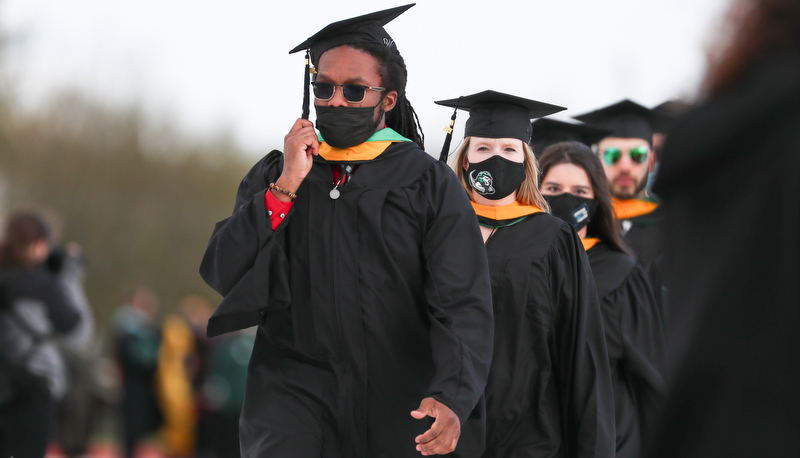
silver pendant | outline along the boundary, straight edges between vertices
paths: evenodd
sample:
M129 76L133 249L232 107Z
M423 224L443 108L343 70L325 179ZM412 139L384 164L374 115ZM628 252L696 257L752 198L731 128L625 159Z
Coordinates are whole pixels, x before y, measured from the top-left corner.
M333 199L338 199L340 196L340 191L337 189L335 188L331 190L329 194L332 200Z

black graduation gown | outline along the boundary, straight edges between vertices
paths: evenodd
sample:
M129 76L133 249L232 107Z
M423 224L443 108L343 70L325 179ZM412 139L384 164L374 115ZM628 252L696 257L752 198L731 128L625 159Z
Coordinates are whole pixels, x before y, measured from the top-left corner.
M486 392L487 406L487 457L614 457L614 419L612 389L601 315L590 267L580 240L571 226L546 213L536 213L511 226L498 228L486 243L492 282L492 292L495 316L495 339L494 354Z
M217 224L200 267L204 279L224 297L208 324L210 336L254 325L260 325L250 365L240 433L243 456L306 456L387 457L420 456L413 438L427 430L433 420L414 420L409 414L429 395L451 408L462 421L462 434L456 452L461 456L479 456L484 430L482 412L467 420L482 396L491 357L493 325L489 279L482 240L467 198L452 171L410 142L395 142L372 161L363 161L336 201L330 198L333 165L321 157L314 157L312 169L299 188L292 210L273 234L264 203L265 192L281 173L283 154L274 150L247 173L240 186L233 215Z
M636 255L638 263L643 267L647 268L658 258L663 254L663 241L662 228L664 216L663 208L659 205L656 209L647 214L634 217L628 219L620 220L623 228L623 237L625 241L631 249Z
M662 424L648 456L657 457L777 457L800 456L800 359L797 354L800 342L800 181L797 176L800 166L800 51L779 55L764 55L735 86L687 114L669 135L655 191L662 197L667 214L666 227L667 242L666 273L673 305L667 335L670 369L666 377L668 389Z
M666 349L662 321L653 293L644 270L630 257L601 242L588 249L587 255L594 277L598 297L601 305L614 394L616 433L616 458L637 458L641 456L641 440L644 429L652 427L658 415L664 389L662 372Z
M668 293L664 282L662 265L663 261L664 246L663 229L665 216L663 206L659 205L656 209L649 213L631 218L620 220L623 230L623 239L636 256L636 261L644 268L648 275L648 279L653 290L662 318L668 313Z

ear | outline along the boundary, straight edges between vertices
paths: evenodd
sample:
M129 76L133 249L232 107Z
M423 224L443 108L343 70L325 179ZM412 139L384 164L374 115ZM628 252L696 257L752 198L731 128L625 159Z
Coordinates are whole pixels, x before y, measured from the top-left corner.
M397 91L389 91L382 101L384 110L386 112L391 111L395 106L397 102L398 96Z
M651 149L648 159L649 163L648 169L648 173L652 173L654 171L657 160L657 154L655 150Z

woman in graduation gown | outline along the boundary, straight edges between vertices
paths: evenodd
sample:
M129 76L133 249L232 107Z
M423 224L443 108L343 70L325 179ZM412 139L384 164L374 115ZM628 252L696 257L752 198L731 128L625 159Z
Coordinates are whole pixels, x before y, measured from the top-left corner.
M436 103L470 110L464 141L456 153L453 166L475 209L488 256L495 318L495 338L492 364L486 389L487 419L486 457L614 457L614 427L611 382L601 316L590 268L582 245L572 226L547 213L547 205L538 189L536 161L528 144L531 133L530 119L557 111L563 108L492 91Z
M240 185L232 215L216 225L201 265L202 277L224 297L207 326L211 336L258 324L240 425L240 440L243 457L410 457L455 452L453 456L476 457L482 452L483 411L470 418L482 397L490 363L493 327L489 279L486 257L468 200L451 170L424 152L410 104L405 96L406 68L395 44L381 26L407 9L409 5L331 24L295 50L310 49L311 61L316 67L314 91L319 137L308 119L298 119L285 139L284 153L273 151L251 169Z
M616 457L629 458L641 456L641 439L647 428L652 428L663 394L662 370L665 354L665 344L662 324L656 301L645 271L631 256L620 235L619 222L615 217L602 164L590 148L580 142L560 142L547 148L540 159L542 175L541 191L549 203L553 215L573 225L581 238L594 276L597 293L601 306L614 393L616 432Z

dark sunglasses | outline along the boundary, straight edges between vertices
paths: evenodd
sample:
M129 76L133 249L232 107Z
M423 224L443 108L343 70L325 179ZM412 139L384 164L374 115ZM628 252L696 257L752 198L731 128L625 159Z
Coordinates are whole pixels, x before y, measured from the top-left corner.
M649 152L649 148L645 146L638 146L628 150L628 154L632 161L637 164L641 164L645 162ZM622 156L622 150L616 147L608 147L602 153L602 158L607 165L613 165L619 162Z
M357 84L344 84L340 85L327 82L313 82L314 91L314 95L317 99L325 101L331 100L334 95L336 87L341 87L342 93L345 100L350 103L359 103L363 101L366 94L366 90L371 90L381 92L387 90L382 87L374 87Z

